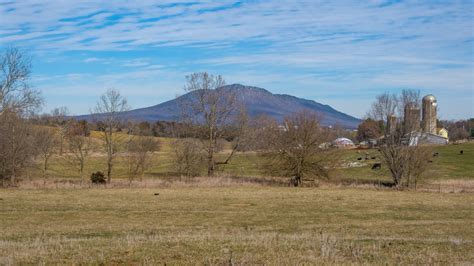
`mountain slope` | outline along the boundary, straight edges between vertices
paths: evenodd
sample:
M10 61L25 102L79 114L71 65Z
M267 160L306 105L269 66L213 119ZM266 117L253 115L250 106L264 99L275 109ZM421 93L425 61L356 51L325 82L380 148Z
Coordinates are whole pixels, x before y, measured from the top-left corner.
M242 102L246 106L249 116L266 115L270 116L281 122L284 117L298 111L305 110L313 111L321 114L323 118L322 124L327 125L340 125L346 128L356 128L360 121L359 119L338 111L329 106L310 100L303 99L288 95L278 94L273 94L265 89L237 84L222 86L219 90L232 90L236 92ZM151 107L132 110L123 113L124 118L131 119L137 121L170 121L177 120L179 112L179 108L177 102L177 98ZM92 118L88 115L75 117L78 119L84 119L89 120ZM192 92L179 97L193 97Z

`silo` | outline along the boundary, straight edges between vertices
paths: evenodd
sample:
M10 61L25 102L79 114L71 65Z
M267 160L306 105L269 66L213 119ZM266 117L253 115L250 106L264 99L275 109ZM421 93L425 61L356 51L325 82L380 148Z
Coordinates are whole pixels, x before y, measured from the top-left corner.
M437 107L437 102L436 98L432 95L425 95L427 96L423 97L422 104L422 128L424 133L436 134L437 122L437 113L436 115Z
M387 130L389 135L391 135L395 133L397 126L397 117L394 115L389 115L387 118Z
M420 130L420 109L416 103L412 102L407 104L406 105L404 109L404 124L406 128L407 131L411 133L414 132L419 132Z

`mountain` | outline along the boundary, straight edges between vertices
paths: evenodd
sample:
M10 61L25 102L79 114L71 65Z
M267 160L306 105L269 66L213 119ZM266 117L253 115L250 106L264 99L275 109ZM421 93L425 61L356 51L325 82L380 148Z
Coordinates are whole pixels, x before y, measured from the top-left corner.
M246 106L249 116L266 115L270 116L281 122L284 117L298 111L305 110L313 111L323 115L322 125L340 125L345 128L352 129L356 128L361 121L359 119L338 111L329 106L310 100L299 98L284 94L273 94L265 89L237 84L222 86L219 90L231 90L236 92L242 102ZM172 121L176 120L179 113L179 108L177 103L179 99L175 99L153 106L129 111L122 113L123 117L129 119L137 121ZM76 119L92 120L90 115L84 115L82 116L77 116ZM188 93L179 97L194 97L192 93Z

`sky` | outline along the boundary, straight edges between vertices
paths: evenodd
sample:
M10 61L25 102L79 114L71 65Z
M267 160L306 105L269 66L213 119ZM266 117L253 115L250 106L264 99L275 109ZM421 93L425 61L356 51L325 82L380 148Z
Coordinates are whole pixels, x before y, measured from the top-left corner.
M418 89L423 94L433 94L437 97L440 119L462 119L474 116L474 1L375 1L261 0L236 1L164 0L159 1L41 0L0 0L0 49L19 47L33 59L33 71L30 83L41 92L45 100L44 113L58 106L67 106L73 114L87 114L94 106L100 95L110 88L117 89L126 97L133 108L147 107L172 99L183 93L186 74L204 71L222 75L228 84L237 83L265 88L274 93L289 94L330 105L336 109L360 118L366 114L376 95L386 91L397 92L403 89Z

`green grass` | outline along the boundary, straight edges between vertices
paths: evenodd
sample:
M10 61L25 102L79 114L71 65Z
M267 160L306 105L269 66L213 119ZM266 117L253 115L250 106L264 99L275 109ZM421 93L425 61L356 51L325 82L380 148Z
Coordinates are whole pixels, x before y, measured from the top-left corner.
M439 152L439 157L433 158L434 163L432 168L428 172L425 177L429 179L474 179L474 141L469 143L462 144L456 145L451 145L436 147L434 149L435 152ZM464 155L460 155L460 150L464 151Z
M474 180L474 142L455 145L436 146L432 146L433 152L439 152L439 157L433 157L427 172L424 173L420 181L431 182L435 182L443 180ZM363 150L359 153L355 150L349 150L341 151L342 155L342 160L346 162L360 162L366 164L365 166L337 170L334 176L339 179L350 180L371 181L376 180L387 181L391 180L387 167L382 166L382 170L375 171L371 169L372 164L376 162L380 162L380 156L377 150L373 149L371 150ZM365 158L365 152L369 152L369 157L376 156L377 160L360 161L356 160L360 157ZM464 155L460 155L460 150L464 151Z
M419 264L448 264L473 263L474 235L474 196L470 194L426 193L399 191L322 188L286 188L247 186L225 187L177 187L154 189L67 189L45 190L0 189L0 264L99 264L136 263L159 264L226 264L230 261L239 264L299 264L330 263Z

